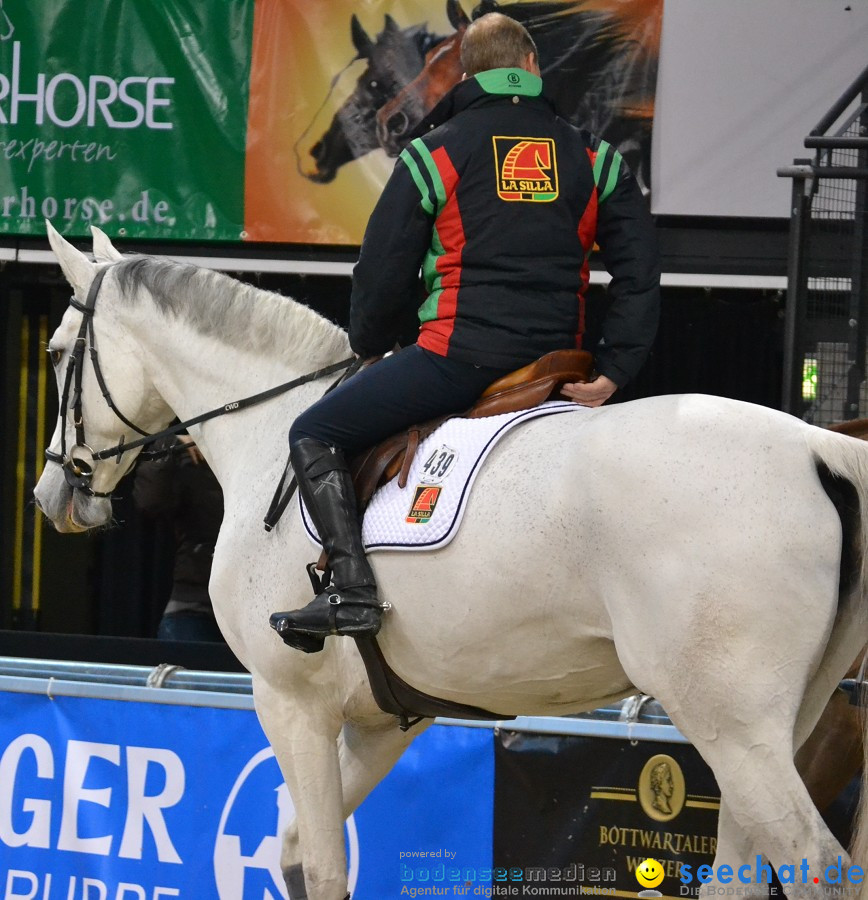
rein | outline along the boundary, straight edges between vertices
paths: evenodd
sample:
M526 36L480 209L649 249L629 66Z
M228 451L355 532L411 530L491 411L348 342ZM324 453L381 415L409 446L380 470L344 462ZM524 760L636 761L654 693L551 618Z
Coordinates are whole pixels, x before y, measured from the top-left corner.
M272 388L207 411L155 433L146 432L128 419L114 403L100 367L93 326L96 299L107 268L97 271L84 304L72 296L69 305L83 313L83 319L67 367L61 399L60 417L65 426L61 428L61 450L59 454L46 448L45 458L63 467L67 483L74 488L94 497L110 497L111 492L96 492L90 488L96 462L116 457L118 463L125 452L152 444L168 436L177 434L192 426L220 416L244 410L325 376L346 370L340 379L330 386L328 391L357 371L364 360L352 357L319 369ZM89 339L91 359L99 387L108 406L122 422L142 436L128 443L122 439L113 447L95 451L87 444L82 407L82 383L84 363L84 352ZM76 444L67 451L65 422L69 408L72 409Z

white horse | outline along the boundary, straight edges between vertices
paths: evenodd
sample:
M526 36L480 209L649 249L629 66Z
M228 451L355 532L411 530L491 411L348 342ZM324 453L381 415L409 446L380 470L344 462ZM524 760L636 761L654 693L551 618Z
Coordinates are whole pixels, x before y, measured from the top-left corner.
M824 826L793 766L793 752L808 736L839 679L868 638L864 563L868 530L868 444L814 427L766 408L708 396L667 396L545 418L515 429L494 449L476 483L459 535L446 548L428 553L377 552L372 559L383 599L393 605L379 638L384 654L397 675L430 694L506 714L566 714L600 707L639 690L656 697L712 768L722 793L716 866L749 864L761 852L777 866L806 859L815 874L846 855ZM284 842L282 865L292 897L335 900L348 896L342 822L389 770L420 728L404 733L375 705L354 642L330 637L319 655L289 650L267 623L272 612L303 605L311 596L303 565L315 556L294 509L267 535L261 520L287 457L286 433L292 418L322 394L333 375L242 412L213 419L191 431L225 491L225 518L214 560L211 594L225 639L252 675L256 708L295 803L297 817ZM344 332L298 303L206 270L143 257L123 259L96 229L94 264L49 227L49 240L81 305L98 270L106 270L92 318L104 379L118 410L140 428L152 431L350 356ZM71 487L60 464L48 462L35 490L37 504L60 531L83 531L111 521L111 500ZM97 449L137 438L104 401L91 362L85 358L80 409L87 443ZM60 388L83 313L71 306L48 346ZM107 495L134 463L134 450L119 460L95 461L90 491ZM71 455L77 432L70 411L53 434L51 451ZM793 899L825 889L822 882L787 887Z

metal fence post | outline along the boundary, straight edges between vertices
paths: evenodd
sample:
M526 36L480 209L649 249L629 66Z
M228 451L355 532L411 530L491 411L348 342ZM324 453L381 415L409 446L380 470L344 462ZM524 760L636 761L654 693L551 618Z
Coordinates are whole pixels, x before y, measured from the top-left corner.
M810 199L813 180L810 160L795 160L793 169L786 171L793 178L790 235L788 258L788 282L785 315L782 404L784 412L796 415L802 415L802 331L807 309L807 274L805 262L810 220Z
M868 334L868 249L868 179L863 178L856 181L853 232L853 267L851 272L850 323L854 333L850 343L852 348L848 377L846 418L853 419L859 416L862 385L865 381L866 341ZM868 90L863 90L861 95L862 113L859 118L859 131L862 138L868 137ZM868 167L868 149L863 145L857 149L857 166L861 168Z

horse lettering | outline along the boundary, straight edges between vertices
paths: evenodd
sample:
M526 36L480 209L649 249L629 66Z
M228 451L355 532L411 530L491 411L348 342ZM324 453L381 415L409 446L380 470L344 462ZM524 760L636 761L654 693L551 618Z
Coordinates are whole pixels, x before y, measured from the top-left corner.
M60 127L104 125L113 129L132 129L143 125L150 130L171 130L174 124L166 118L173 101L166 94L176 79L168 77L129 76L118 81L105 75L91 75L86 82L72 73L38 74L34 83L26 88L21 80L21 44L16 40L12 50L12 70L8 76L0 72L0 103L0 124L18 124L26 120L42 126L46 119ZM71 114L64 118L57 109L70 107L69 101L74 101ZM33 116L23 117L22 111L29 108Z

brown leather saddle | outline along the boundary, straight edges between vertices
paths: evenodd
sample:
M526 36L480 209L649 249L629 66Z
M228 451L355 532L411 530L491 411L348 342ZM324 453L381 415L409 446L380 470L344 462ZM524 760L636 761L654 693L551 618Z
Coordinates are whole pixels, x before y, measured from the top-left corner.
M474 406L462 415L476 418L529 409L555 397L564 384L591 380L594 360L589 352L577 350L551 352L531 364L501 378L489 387ZM398 716L400 729L406 730L424 718L443 716L463 719L490 720L513 719L514 715L494 712L477 707L444 700L417 690L394 673L387 663L375 638L357 638L356 643L366 668L373 696L381 710ZM401 488L406 485L412 461L419 444L449 417L444 417L412 428L406 433L394 436L353 461L351 465L361 510L365 507L378 486L398 475Z
M547 354L534 362L499 379L489 386L476 403L459 417L478 418L531 409L556 396L564 384L590 381L593 369L593 357L589 352L580 350L560 350ZM414 426L407 431L391 437L352 460L350 464L360 509L364 509L379 486L398 476L400 488L405 486L414 457L420 443L451 416L445 416Z

